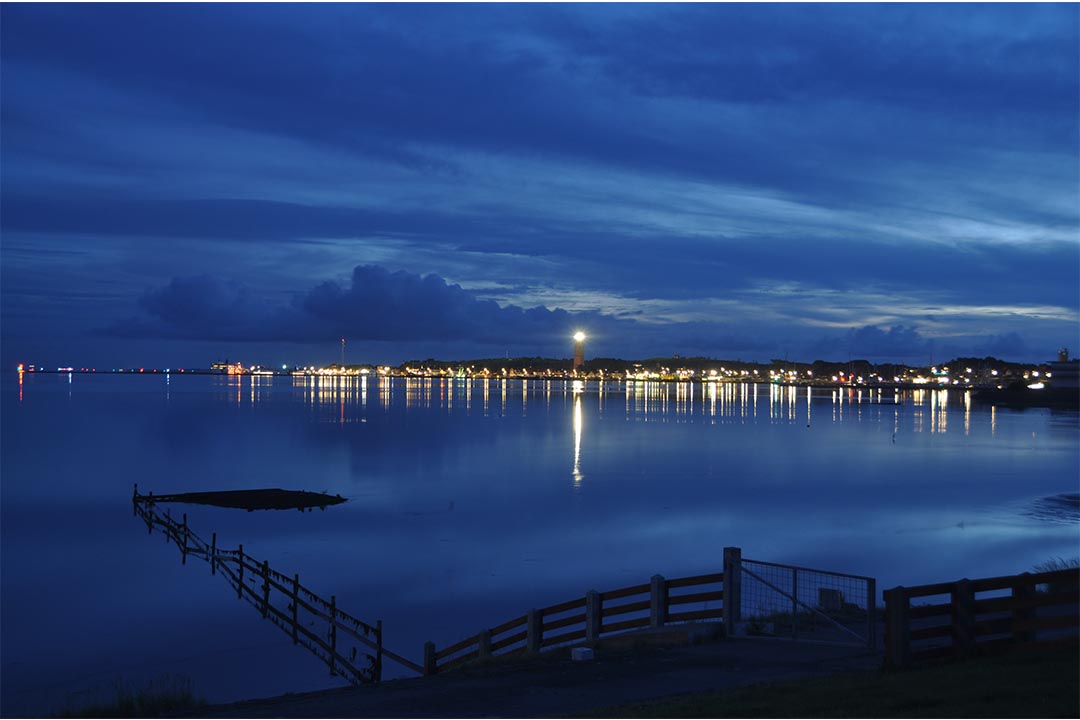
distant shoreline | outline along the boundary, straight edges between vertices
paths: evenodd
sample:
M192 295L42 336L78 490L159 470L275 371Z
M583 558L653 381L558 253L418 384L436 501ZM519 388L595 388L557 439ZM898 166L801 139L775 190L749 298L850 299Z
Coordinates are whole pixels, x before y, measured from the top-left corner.
M104 375L117 376L180 375L189 376L242 377L365 378L370 377L399 379L485 381L555 381L584 383L586 388L588 383L651 383L676 384L691 383L703 385L743 385L748 384L836 391L902 392L924 390L955 390L959 392L973 392L975 402L1016 407L1076 408L1080 403L1080 395L1067 388L1047 388L1043 390L1011 389L989 384L902 383L886 382L840 383L816 378L775 380L759 377L628 378L624 376L588 377L580 378L539 374L503 376L460 376L429 373L424 374L395 372L366 374L275 371L233 374L201 369L160 369L122 370L62 369L37 369L24 371L30 375Z

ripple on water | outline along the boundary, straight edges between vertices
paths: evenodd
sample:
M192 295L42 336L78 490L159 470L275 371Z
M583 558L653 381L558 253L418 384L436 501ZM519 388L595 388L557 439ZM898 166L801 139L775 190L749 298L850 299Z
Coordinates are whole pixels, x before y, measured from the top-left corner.
M1023 514L1028 517L1044 521L1067 524L1080 522L1080 493L1063 493L1036 499L1026 508Z

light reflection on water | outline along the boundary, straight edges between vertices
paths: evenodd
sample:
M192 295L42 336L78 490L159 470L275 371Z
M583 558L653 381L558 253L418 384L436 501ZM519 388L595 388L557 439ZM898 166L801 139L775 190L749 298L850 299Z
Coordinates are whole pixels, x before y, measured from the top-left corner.
M346 377L76 377L42 375L2 379L2 697L5 714L36 708L73 690L111 682L111 674L184 672L194 677L197 690L214 701L333 685L324 670L249 614L215 578L186 566L133 520L127 504L133 483L157 492L274 487L341 493L351 502L323 513L241 513L211 508L187 508L193 528L231 548L241 544L364 619L384 619L387 646L416 660L426 639L442 645L525 610L595 590L642 582L655 573L671 576L715 571L724 545L739 545L747 557L875 576L880 587L1023 571L1046 559L1077 554L1077 512L1069 499L1078 478L1077 413L995 410L956 390L883 391L851 388L794 388L761 383L688 383L490 379Z

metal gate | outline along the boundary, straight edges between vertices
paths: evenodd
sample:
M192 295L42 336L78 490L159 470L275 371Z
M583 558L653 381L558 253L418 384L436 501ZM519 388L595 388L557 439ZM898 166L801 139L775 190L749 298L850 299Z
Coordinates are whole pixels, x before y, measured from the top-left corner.
M800 640L858 645L878 648L877 626L881 619L875 599L876 583L874 578L763 561L743 559L739 548L724 548L725 580L738 578L738 588L732 588L732 601L726 611L725 622L729 635L785 637Z

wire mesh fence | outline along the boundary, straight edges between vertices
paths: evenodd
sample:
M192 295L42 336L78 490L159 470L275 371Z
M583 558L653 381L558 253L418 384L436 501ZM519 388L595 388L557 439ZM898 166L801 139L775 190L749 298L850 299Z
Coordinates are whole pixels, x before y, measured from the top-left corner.
M772 636L814 641L877 646L877 627L881 617L875 602L875 582L872 578L746 559L741 559L740 628L747 635Z

